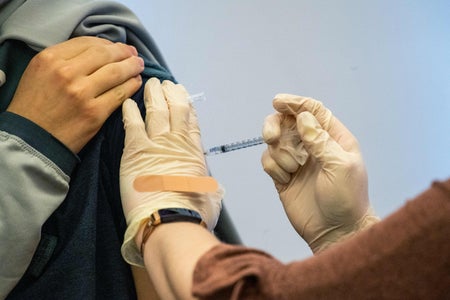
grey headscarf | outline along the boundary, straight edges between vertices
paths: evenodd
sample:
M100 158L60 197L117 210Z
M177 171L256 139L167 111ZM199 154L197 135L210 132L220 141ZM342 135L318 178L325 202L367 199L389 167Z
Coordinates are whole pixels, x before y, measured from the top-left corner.
M167 68L165 63L156 45L151 37L133 12L123 5L115 2L107 1L85 0L12 0L0 7L0 43L7 39L14 39L23 41L35 50L39 51L47 47L64 41L70 38L80 36L93 36L102 37L115 42L122 42L135 46L140 54L149 60L157 63Z

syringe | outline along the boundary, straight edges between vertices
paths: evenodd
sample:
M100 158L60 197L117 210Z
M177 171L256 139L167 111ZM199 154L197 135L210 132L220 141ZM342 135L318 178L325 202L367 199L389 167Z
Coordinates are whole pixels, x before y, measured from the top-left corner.
M247 139L232 143L216 146L209 149L204 152L204 155L209 156L228 152L244 148L256 146L264 143L263 137L254 137L256 138ZM206 99L204 92L201 92L196 94L192 94L188 96L188 100L192 103L200 102L201 101L205 101Z
M262 137L257 137L255 138L247 139L232 143L225 144L213 147L209 149L204 152L204 155L208 156L215 155L237 150L239 149L251 147L265 143Z

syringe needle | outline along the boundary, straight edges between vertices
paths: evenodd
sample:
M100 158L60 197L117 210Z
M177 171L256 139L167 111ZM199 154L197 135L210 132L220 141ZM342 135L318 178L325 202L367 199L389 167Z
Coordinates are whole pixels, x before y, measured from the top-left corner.
M205 93L203 92L199 92L201 93L193 94L189 95L187 99L192 103L195 103L200 101L204 101L206 100Z
M262 137L257 137L255 138L254 138L243 140L237 142L225 144L217 146L210 148L203 153L207 156L220 154L229 152L245 148L251 147L265 143Z

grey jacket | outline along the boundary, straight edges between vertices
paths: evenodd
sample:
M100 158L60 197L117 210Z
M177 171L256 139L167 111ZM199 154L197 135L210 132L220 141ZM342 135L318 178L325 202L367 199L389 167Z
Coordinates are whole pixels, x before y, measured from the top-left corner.
M65 150L63 145L51 137L47 133L30 122L16 115L4 112L0 114L0 238L1 242L0 253L1 262L0 269L0 299L4 299L24 274L32 258L41 237L41 226L62 202L68 191L70 178L68 174L76 162L75 157ZM41 141L47 142L46 149L52 148L62 155L67 155L66 162L72 162L72 164L62 163L64 170L45 155L34 148L33 144L38 148ZM24 128L24 124L27 128L25 133Z
M52 145L32 145L40 140L35 138L37 133L44 135L49 134L30 122L11 113L0 113L0 258L0 299L4 299L22 277L30 262L40 241L42 225L63 201L68 192L70 176L77 162L77 158L61 144L50 136L40 139ZM73 37L86 35L102 37L115 42L121 42L134 45L147 62L167 68L165 63L151 37L133 13L121 4L107 1L77 0L36 0L30 1L14 0L0 6L0 45L9 40L23 41L31 48L38 51ZM11 76L6 71L6 81L11 80ZM7 103L6 99L0 99L1 104ZM0 97L8 98L3 92Z

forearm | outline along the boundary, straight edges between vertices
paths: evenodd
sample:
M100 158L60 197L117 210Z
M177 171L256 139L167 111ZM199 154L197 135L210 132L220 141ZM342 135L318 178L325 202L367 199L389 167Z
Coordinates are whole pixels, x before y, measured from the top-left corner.
M450 285L450 275L448 269L450 258L450 245L448 241L450 234L450 179L444 183L436 184L427 191L378 224L346 241L308 259L290 263L286 265L263 252L240 246L224 245L211 249L199 261L194 274L194 293L202 299L225 299L224 295L234 295L240 299L279 299L282 294L284 299L378 299L382 298L399 299L442 299L448 294Z
M121 251L124 258L130 264L146 268L159 295L165 299L187 299L192 298L193 271L199 258L215 245L221 243L207 230L213 230L220 214L223 189L214 179L209 177L200 139L200 135L195 112L189 101L189 94L183 86L166 80L161 83L158 78L150 78L145 85L144 100L147 113L144 121L136 103L130 99L125 101L122 108L125 133L124 147L120 168L120 189L123 209L127 222L127 226ZM143 238L145 245L143 251L141 246ZM142 226L145 219L147 224Z
M200 257L214 246L220 243L208 230L199 225L185 222L179 222L158 226L148 239L145 245L144 262L147 270L159 295L163 295L165 299L189 299L193 298L191 293L192 289L193 273L196 264Z
M149 275L146 269L132 265L131 268L137 296L137 300L159 300L161 299L157 293L154 286L152 281L149 277Z

